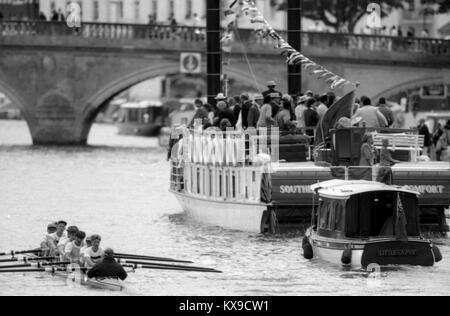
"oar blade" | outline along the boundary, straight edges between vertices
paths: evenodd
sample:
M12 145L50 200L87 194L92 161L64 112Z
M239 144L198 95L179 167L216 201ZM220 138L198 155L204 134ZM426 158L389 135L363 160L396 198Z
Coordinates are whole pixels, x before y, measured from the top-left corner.
M174 259L170 258L158 257L150 256L138 255L119 253L115 253L115 257L119 258L135 260L157 261L166 262L180 263L184 263L188 264L194 262L183 260Z

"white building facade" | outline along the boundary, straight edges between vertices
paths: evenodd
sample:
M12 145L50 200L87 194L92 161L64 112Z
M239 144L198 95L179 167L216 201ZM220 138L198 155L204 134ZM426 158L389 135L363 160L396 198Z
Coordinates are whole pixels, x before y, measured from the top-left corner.
M82 21L87 22L116 23L147 24L150 16L152 16L155 22L168 24L173 17L179 25L196 26L206 26L206 0L76 0L82 9ZM388 29L395 25L406 29L412 26L416 31L416 36L420 35L425 27L428 31L431 37L439 37L438 30L450 21L450 14L434 15L422 15L424 7L419 0L405 0L405 10L395 10L388 16L383 19L383 23ZM287 12L278 9L283 0L256 0L258 8L275 29L284 30L287 25ZM53 9L65 11L71 0L40 0L40 9L49 19ZM251 24L246 17L241 17L238 22L238 26L242 28L252 28ZM314 26L315 22L308 19L303 19L303 30L311 30L311 26ZM361 33L365 26L366 17L363 17L355 29L355 33ZM322 30L334 31L320 22ZM227 0L224 3L224 7L233 0Z

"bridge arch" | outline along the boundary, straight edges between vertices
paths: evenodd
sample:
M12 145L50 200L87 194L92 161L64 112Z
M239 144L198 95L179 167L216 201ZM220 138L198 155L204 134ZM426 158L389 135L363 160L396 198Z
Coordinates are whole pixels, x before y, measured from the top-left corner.
M436 84L450 84L450 81L446 82L445 78L441 76L434 76L430 77L426 77L410 81L405 82L385 90L377 94L373 99L377 100L382 97L389 97L407 90L412 88L421 87L425 85Z
M33 135L33 131L32 127L36 124L35 119L33 115L29 111L30 107L28 103L21 97L19 93L8 84L0 77L0 91L15 105L19 108L26 122L31 135Z
M83 108L82 113L83 121L81 122L82 126L82 139L87 139L89 133L93 122L95 118L100 111L103 105L114 96L127 89L142 82L159 76L163 76L180 72L180 67L178 62L168 62L163 64L155 65L131 73L116 79L112 81L100 89L93 95L89 97ZM260 90L266 85L261 81L255 82L254 77L249 73L238 69L230 68L225 71L232 77L241 82L251 85ZM204 67L206 70L206 63Z

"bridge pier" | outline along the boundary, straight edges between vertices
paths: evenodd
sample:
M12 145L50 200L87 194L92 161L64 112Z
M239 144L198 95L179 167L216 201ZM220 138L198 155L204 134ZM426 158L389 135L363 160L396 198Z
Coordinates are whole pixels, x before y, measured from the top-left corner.
M60 124L56 125L52 124L43 124L36 126L30 126L30 128L32 139L34 145L51 146L83 146L87 144L87 136L83 133L82 129L70 125L64 126Z

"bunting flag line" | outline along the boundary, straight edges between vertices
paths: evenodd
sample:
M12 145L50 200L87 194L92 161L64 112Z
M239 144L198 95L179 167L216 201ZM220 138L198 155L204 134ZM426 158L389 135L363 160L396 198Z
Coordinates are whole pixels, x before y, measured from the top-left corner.
M235 0L229 9L234 12L233 9L238 1L239 1L241 13L247 17L252 25L256 33L263 39L270 37L274 42L276 48L281 50L281 56L284 57L289 65L301 65L306 70L310 69L310 74L317 77L318 80L322 80L330 85L331 89L336 89L348 85L352 85L357 88L359 84L347 80L319 65L296 50L286 41L282 38L268 22L257 7L254 0L239 0Z

